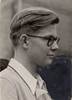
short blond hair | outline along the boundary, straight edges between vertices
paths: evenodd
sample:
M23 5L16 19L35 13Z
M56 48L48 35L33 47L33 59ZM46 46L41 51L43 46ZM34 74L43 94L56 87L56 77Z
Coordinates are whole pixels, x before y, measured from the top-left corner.
M25 33L30 34L35 33L40 29L52 24L56 24L59 23L59 18L56 13L46 8L40 7L32 7L24 9L16 14L13 18L11 22L10 29L11 30L10 37L14 45L17 45L18 44L18 40L21 34L27 34Z

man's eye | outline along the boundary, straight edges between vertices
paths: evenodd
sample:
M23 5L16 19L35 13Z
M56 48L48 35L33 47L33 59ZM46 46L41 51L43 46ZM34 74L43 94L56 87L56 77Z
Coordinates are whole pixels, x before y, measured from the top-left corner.
M47 45L50 46L54 43L53 42L52 40L48 40Z
M47 40L52 41L54 41L54 39L55 38L51 37Z

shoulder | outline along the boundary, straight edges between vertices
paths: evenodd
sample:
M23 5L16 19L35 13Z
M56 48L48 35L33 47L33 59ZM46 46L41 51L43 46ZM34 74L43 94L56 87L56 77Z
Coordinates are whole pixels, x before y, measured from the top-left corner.
M0 84L5 85L6 86L8 84L12 85L13 87L16 87L17 90L19 87L26 87L26 82L22 80L22 78L20 76L16 71L9 67L6 68L5 70L3 70L2 72L0 72ZM6 84L6 83L8 83ZM4 83L4 84L3 84Z
M14 86L13 82L11 82L8 78L4 77L0 77L0 89L1 91L0 92L1 96L0 94L1 97L0 98L3 100L12 100L10 99L14 100L17 100L17 94L15 84Z
M1 92L0 90L1 94L0 92L2 100L18 100L17 97L18 99L17 94L17 90L18 92L17 86L18 82L17 81L17 75L16 74L11 68L7 67L6 69L0 72L0 88Z
M16 72L12 71L14 70L12 69L8 67L7 68L0 72L0 80L3 84L5 82L3 81L8 82L12 84L14 84L16 79L17 79L17 77Z

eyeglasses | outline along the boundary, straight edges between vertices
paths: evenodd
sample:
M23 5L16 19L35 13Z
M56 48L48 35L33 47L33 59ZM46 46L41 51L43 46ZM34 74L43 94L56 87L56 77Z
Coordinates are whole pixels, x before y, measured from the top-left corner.
M27 36L37 38L41 38L45 40L47 40L47 46L49 46L49 47L53 45L54 41L55 42L58 44L60 40L60 38L59 37L55 37L51 35L49 36L38 36L30 34L26 34Z

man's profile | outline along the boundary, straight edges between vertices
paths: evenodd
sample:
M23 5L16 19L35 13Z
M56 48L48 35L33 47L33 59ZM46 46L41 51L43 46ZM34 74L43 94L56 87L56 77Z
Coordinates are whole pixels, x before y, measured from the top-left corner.
M2 100L51 100L50 96L48 94L45 83L37 73L37 68L45 66L51 63L55 55L56 50L58 49L58 45L59 39L57 35L56 28L56 24L60 23L59 22L59 19L55 12L52 11L45 8L39 7L31 7L29 8L23 9L23 10L16 14L13 18L11 22L10 29L11 30L10 37L13 44L14 50L14 58L11 58L10 62L9 62L8 66L5 70L0 73L0 80L1 96Z

